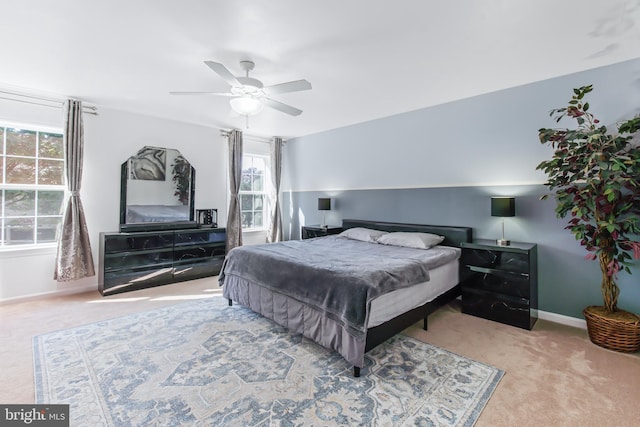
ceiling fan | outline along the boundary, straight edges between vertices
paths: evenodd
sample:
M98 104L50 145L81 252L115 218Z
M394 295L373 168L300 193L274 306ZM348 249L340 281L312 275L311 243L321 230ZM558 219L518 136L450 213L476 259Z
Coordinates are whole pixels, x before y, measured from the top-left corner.
M169 92L173 95L209 95L231 97L230 105L233 110L242 115L249 116L257 114L266 106L296 117L301 114L302 110L272 99L271 95L312 89L311 84L304 79L266 86L259 80L249 77L249 73L255 66L254 62L246 60L240 62L240 66L245 72L245 76L234 76L223 64L211 61L203 62L231 86L230 92L199 92L189 91Z

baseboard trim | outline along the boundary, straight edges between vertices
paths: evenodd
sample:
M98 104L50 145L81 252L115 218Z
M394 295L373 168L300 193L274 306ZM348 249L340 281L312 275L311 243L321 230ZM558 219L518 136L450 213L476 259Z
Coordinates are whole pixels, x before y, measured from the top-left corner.
M0 299L0 306L7 304L35 300L45 298L49 298L58 296L62 296L93 291L97 292L97 288L95 284L75 288L45 292L42 293L4 299ZM585 320L555 313L538 310L533 312L538 318L548 321L582 329L587 329Z
M583 329L587 329L586 322L584 319L576 318L555 313L538 310L538 318L541 319L569 326Z
M53 297L70 295L74 294L94 291L98 292L97 285L95 284L90 284L84 286L45 292L23 296L13 297L4 299L0 299L0 306L8 304L23 302Z

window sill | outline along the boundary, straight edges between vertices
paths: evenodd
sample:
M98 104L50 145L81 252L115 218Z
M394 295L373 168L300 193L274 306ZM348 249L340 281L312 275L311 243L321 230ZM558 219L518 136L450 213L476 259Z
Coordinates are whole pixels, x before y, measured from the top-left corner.
M8 246L0 247L0 258L21 257L38 255L49 254L55 254L57 249L57 243L50 243L52 244L30 245L12 246Z
M255 229L243 229L242 232L245 233L252 233L267 232L267 229L265 228L259 229L253 228Z

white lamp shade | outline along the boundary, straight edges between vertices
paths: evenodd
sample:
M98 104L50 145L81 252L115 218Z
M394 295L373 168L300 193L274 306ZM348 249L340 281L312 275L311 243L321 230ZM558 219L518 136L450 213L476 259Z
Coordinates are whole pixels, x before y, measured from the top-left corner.
M257 114L261 112L264 106L260 100L249 96L241 96L243 97L234 98L230 100L230 104L232 109L239 114L249 116Z

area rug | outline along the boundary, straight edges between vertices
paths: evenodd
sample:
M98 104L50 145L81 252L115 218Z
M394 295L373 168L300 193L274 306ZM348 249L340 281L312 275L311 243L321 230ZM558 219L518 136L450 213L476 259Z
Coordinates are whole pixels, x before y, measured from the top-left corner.
M34 337L34 361L37 404L70 404L71 426L166 426L189 425L214 426L385 426L420 425L470 426L474 424L504 373L498 369L463 357L403 335L397 335L366 354L366 364L359 378L353 377L352 368L341 356L281 327L241 306L229 307L222 297L214 297L116 318Z

